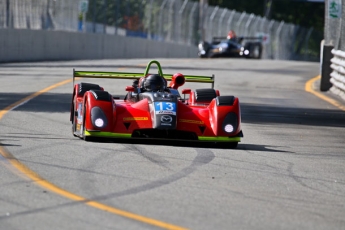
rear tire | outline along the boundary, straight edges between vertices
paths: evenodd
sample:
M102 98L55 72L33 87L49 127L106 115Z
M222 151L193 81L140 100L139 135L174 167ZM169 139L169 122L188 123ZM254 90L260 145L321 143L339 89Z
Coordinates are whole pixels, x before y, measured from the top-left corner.
M253 57L251 58L256 59L261 59L262 49L261 50L261 45L259 44L255 44L252 51L253 53Z
M210 102L215 98L217 97L217 94L215 90L211 88L206 88L204 89L197 89L194 91L195 97L195 102Z

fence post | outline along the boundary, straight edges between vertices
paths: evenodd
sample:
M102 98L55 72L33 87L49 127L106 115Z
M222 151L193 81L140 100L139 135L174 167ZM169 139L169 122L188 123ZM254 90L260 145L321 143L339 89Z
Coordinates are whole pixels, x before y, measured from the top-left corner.
M242 21L246 15L246 14L247 13L243 12L240 17L236 24L236 30L234 31L238 32L240 30L240 26L242 22Z
M172 41L174 36L174 8L175 0L170 0L169 3L169 8L168 12L169 10L168 17L168 32L167 39L168 41Z
M219 19L218 30L217 36L221 36L222 34L221 27L223 24L223 20L225 16L228 11L226 8L224 8L222 13Z
M178 31L178 35L177 39L179 39L179 42L182 43L181 41L182 35L182 23L183 13L185 9L188 2L188 0L184 0L184 1L178 13L179 17L177 17L178 23L179 26L177 27Z
M219 6L216 6L213 11L210 17L209 22L209 27L211 30L211 34L212 32L211 36L214 36L213 31L213 21L217 12L219 8Z
M341 24L341 19L339 13L339 7L342 7L338 4L341 0L334 1L329 0L325 0L325 21L324 38L325 36L324 44L322 48L322 57L321 61L322 63L321 68L321 72L320 91L328 91L332 85L330 81L330 75L332 71L330 66L332 61L330 61L333 55L330 51L334 48L338 48L340 38L336 36L340 36L341 33L337 33Z
M227 21L227 30L228 30L232 29L230 26L231 23L236 12L237 11L233 10L232 11ZM227 32L229 31L225 31Z
M103 0L103 33L106 34L107 19L106 15L107 17L107 0Z
M199 39L203 41L207 40L206 39L205 34L205 21L207 12L208 4L208 0L200 0L199 5L200 3L199 8L200 12L199 13Z
M194 37L193 32L193 26L191 25L195 25L191 23L195 20L193 20L194 13L195 15L195 11L197 7L198 3L195 2L194 4L193 2L193 6L190 13L189 18L189 40L188 44L191 45ZM198 42L197 40L196 42Z
M159 17L158 28L159 26L158 32L159 40L164 40L163 25L163 11L168 0L164 0L161 5L160 8L159 13Z
M276 32L276 36L275 38L277 42L276 43L277 50L276 54L277 54L275 58L273 59L279 59L281 55L280 56L281 47L279 47L280 45L280 34L282 30L284 24L284 20L283 22L282 20Z
M248 36L248 29L254 17L254 14L250 14L250 15L246 23L245 28L245 34L244 32L243 36Z
M309 39L313 30L313 27L311 27L308 31L307 35L305 39L305 52L304 59L307 60L308 60L307 56L308 58L309 44Z

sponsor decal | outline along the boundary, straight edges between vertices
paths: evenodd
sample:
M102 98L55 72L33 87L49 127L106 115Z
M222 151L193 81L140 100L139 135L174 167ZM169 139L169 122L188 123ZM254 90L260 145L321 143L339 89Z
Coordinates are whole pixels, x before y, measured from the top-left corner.
M179 122L189 123L196 124L204 124L204 122L203 121L193 120L183 119L179 119Z
M77 112L78 110L78 116L77 117L78 121L81 120L82 120L82 103L78 103L78 107Z
M156 114L165 114L176 115L176 112L168 111L156 111Z
M76 125L76 130L80 130L81 129L81 125L79 124Z
M123 121L131 121L144 120L148 120L148 117L125 117L124 116Z
M163 115L162 117L161 115L161 122L166 123L171 123L173 119L171 116L167 115Z

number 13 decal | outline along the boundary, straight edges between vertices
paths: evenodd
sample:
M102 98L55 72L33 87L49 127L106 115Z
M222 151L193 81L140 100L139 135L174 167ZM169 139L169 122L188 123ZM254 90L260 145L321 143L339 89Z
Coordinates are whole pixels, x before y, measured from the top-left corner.
M175 103L165 102L159 102L155 103L156 106L156 110L164 111L165 110L171 111L175 111Z

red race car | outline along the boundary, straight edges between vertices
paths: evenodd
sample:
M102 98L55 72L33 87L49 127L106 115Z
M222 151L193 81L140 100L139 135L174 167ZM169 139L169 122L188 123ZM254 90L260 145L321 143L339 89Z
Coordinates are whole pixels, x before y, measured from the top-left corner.
M144 73L106 72L73 71L73 83L75 78L101 78L124 79L133 79L133 85L125 87L127 92L123 99L115 98L102 87L96 84L86 83L75 84L72 99L70 120L72 124L72 134L87 141L95 137L97 138L134 139L141 138L172 140L194 141L214 143L220 143L230 148L236 148L243 136L241 128L241 117L239 99L234 96L220 96L219 91L214 89L214 76L200 76L184 75L180 73L172 74L163 74L159 61L154 60L149 62ZM213 88L205 88L192 90L187 88L182 90L182 97L178 89L187 82L211 83ZM157 64L158 74L148 74L152 64Z

